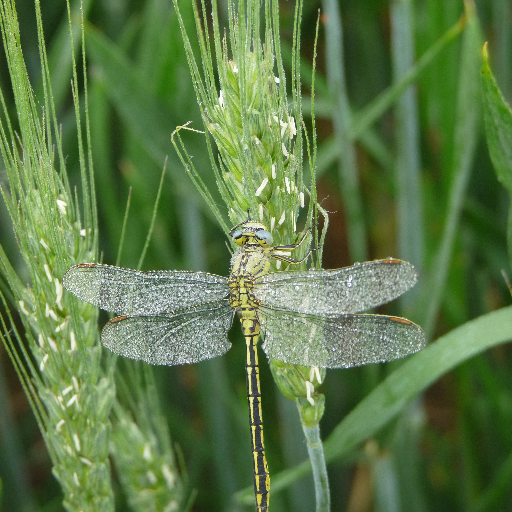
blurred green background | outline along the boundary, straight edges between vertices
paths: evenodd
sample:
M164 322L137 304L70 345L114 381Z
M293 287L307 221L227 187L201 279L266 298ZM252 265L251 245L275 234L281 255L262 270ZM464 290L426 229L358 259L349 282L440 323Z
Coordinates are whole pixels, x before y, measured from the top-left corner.
M464 32L445 45L398 102L388 103L378 118L355 135L354 127L369 111L368 106L434 45L465 11L462 0L383 1L379 0L339 1L343 32L326 33L326 10L336 2L305 2L302 25L303 82L306 126L310 126L309 100L314 39L318 10L323 8L319 35L315 101L318 133L318 198L331 217L324 250L324 269L350 265L362 255L369 260L391 256L407 259L418 266L422 277L414 292L378 312L402 313L427 328L432 340L469 320L510 303L511 298L500 270L510 271L506 242L508 196L495 177L486 146L478 80L479 55L475 53L467 71L463 44ZM168 156L165 182L151 243L143 268L205 270L224 275L230 270L226 237L190 182L169 140L175 127L193 121L192 127L202 128L179 29L171 0L85 0L89 106L100 225L100 244L104 262L115 263L125 208L131 188L131 204L121 266L136 267L146 238L162 169ZM507 344L468 361L430 387L422 398L363 447L329 466L333 511L512 510L512 354ZM236 510L230 495L251 484L252 469L245 393L244 344L238 329L232 329L233 349L223 358L190 366L154 369L174 442L182 453L190 484L198 492L192 511ZM33 415L5 352L0 345L0 475L5 485L1 511L35 510L62 511L61 496ZM70 85L69 33L65 2L60 0L42 3L44 26L52 73L52 83L70 171L78 168ZM271 475L303 460L307 455L294 404L279 395L264 360L261 366L266 449ZM346 414L399 363L328 372L325 384L326 410L321 426L324 439ZM488 41L492 69L507 100L512 101L512 5L509 0L478 0L475 8L484 40ZM40 69L33 0L16 0L26 61L36 93L40 90ZM310 475L271 500L277 510L310 511L315 509ZM183 135L195 164L218 199L203 136L193 132ZM347 167L352 166L358 177L363 218L355 221L362 229L356 237L344 189ZM295 2L280 2L283 55L289 67ZM0 239L13 261L19 259L10 221L0 205ZM0 54L0 83L9 106L12 99L4 52ZM185 1L180 8L192 37L191 4ZM226 20L226 2L221 2L221 19ZM339 36L344 46L328 47ZM78 173L70 178L79 186Z

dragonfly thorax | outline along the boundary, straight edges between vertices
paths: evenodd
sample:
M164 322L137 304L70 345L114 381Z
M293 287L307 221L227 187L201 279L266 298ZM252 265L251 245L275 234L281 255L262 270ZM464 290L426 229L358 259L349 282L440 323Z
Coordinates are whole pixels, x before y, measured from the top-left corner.
M230 291L230 305L237 309L247 306L256 307L257 303L252 290L255 279L269 273L272 249L272 247L265 247L259 244L250 243L246 243L243 247L239 248L234 254L231 260L231 272L228 280L228 284Z

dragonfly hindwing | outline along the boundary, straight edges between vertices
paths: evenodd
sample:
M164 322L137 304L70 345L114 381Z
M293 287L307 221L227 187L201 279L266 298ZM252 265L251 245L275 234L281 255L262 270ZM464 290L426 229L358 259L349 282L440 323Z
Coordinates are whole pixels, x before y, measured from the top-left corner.
M101 340L104 345L115 353L127 357L138 360L142 360L152 364L171 365L193 363L222 355L230 349L231 345L227 338L227 334L231 326L234 312L225 301L218 303L207 304L200 308L173 315L145 316L129 317L123 316L115 318L106 324L102 332Z
M263 317L262 324L266 334L263 349L269 358L298 365L334 368L358 366L363 364L387 361L418 351L426 344L426 335L419 326L403 318L376 315L352 314L335 317L322 317L262 308Z

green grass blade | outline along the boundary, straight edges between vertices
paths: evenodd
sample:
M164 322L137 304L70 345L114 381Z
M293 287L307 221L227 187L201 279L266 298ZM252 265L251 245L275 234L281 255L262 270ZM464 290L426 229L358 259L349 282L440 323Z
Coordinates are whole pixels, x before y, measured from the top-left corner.
M363 109L354 116L351 134L354 139L358 139L361 133L365 131L390 108L407 88L418 79L420 75L445 48L458 37L465 27L467 22L466 17L461 17L461 19L452 27L429 48L409 71L396 83L384 91Z
M499 510L502 504L502 500L506 495L510 488L510 483L512 480L512 454L509 454L493 476L491 483L489 486L469 508L469 512L490 512L494 510Z
M119 266L120 264L124 243L129 213L130 209L132 192L131 186L128 193L123 221L120 237L120 241L115 262L115 266ZM139 266L136 268L140 268L140 264Z
M152 158L160 167L170 148L170 136L177 123L172 110L156 98L145 84L144 76L127 59L120 49L94 28L89 26L86 31L86 44L88 55L92 63L100 69L105 86L105 91L123 119L133 132L144 144ZM174 167L177 163L175 157L171 155L169 165Z
M489 65L488 57L487 44L484 47L482 73L483 104L484 108L485 129L490 156L499 181L500 181L507 190L510 196L512 196L512 112L498 87ZM512 262L512 223L509 216L508 231L508 248L509 256Z
M356 161L355 149L350 132L352 122L346 88L342 37L342 27L339 9L336 0L324 0L323 5L328 21L326 25L327 59L327 76L333 103L333 115L334 135L339 151L339 159L338 164L341 192L346 210L350 256L351 261L363 261L367 260L366 235L363 207Z
M163 186L167 162L166 158L162 171L161 176L156 198L154 203L153 212L150 225L147 234L144 246L141 254L136 268L139 269L141 268L148 249L151 238L153 231L158 208L160 201L161 194Z
M480 119L480 101L478 73L480 65L481 32L479 23L474 10L468 2L467 6L468 24L464 35L461 53L461 61L458 86L458 95L455 116L456 122L453 137L453 151L451 167L447 172L453 179L449 193L448 207L442 236L436 256L428 277L428 284L422 288L423 293L419 300L419 310L424 313L418 315L421 325L428 334L432 334L440 306L443 292L446 282L452 251L456 236L476 149L479 119Z
M423 242L424 238L422 216L423 201L421 191L418 102L417 97L417 89L411 85L398 100L395 110L396 127L395 131L396 151L396 181L398 216L397 248L399 257L411 262L418 268L423 268ZM392 52L395 83L403 78L414 65L413 8L410 1L401 1L392 3L391 9L392 43ZM418 294L418 288L414 288L413 293Z
M69 20L67 13L65 13L62 19L59 27L57 33L52 40L51 46L48 50L48 60L49 74L52 78L52 85L53 101L57 109L60 109L69 94L72 75L73 58L70 52L70 43ZM71 11L71 19L77 20L80 19L82 13L86 17L93 3L92 0L76 0L72 2ZM81 30L74 30L73 35L73 46L75 59L79 52L81 47ZM36 93L42 92L38 90L41 85L36 88Z

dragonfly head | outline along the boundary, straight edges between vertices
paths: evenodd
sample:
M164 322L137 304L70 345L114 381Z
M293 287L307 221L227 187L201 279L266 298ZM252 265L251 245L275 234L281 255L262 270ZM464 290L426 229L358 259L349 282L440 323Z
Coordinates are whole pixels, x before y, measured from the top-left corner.
M232 229L229 234L234 240L237 245L242 246L249 244L260 244L261 246L268 247L271 245L272 239L271 235L264 224L249 220L247 220L239 224Z

